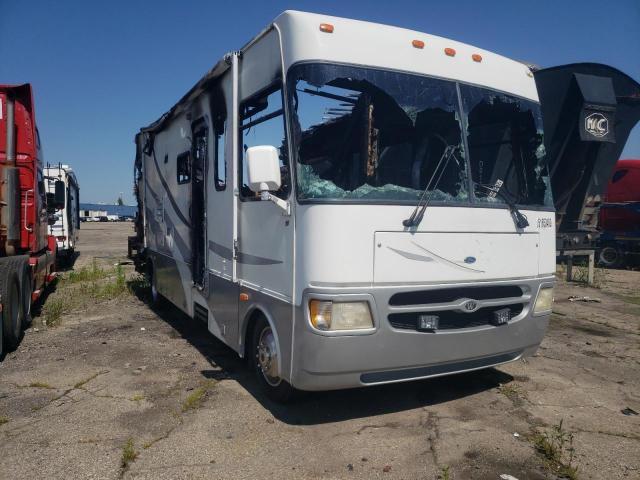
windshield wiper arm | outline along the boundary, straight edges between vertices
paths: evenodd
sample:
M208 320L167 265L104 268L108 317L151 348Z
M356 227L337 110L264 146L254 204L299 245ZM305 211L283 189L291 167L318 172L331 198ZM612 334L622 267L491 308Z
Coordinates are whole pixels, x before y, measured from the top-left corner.
M426 209L436 188L437 187L450 160L459 146L455 145L447 145L443 152L443 153L437 164L435 169L421 196L417 205L408 219L403 220L403 226L408 227L418 226L422 220ZM427 194L435 177L440 169L439 175L428 197ZM440 167L444 160L445 163L441 170Z
M501 191L502 182L500 180L500 184L493 187L489 187L481 184L475 184L476 187L480 187L488 190L487 196L500 196L508 206L516 227L520 229L524 229L530 225L526 216L527 215L522 214L518 208L515 201L508 195Z

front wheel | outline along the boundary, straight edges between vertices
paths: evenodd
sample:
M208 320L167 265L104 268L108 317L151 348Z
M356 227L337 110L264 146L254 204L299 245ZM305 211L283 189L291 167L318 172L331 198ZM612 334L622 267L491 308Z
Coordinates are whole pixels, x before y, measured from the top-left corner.
M22 336L22 327L23 307L22 298L20 295L20 283L18 275L11 264L5 263L0 269L0 297L2 300L2 322L4 346L8 349L14 349L20 341Z
M251 359L254 371L258 382L263 390L269 398L277 402L285 403L292 399L295 389L287 382L282 378L279 369L279 353L275 335L270 325L265 318L260 318L257 323L253 332L252 350Z

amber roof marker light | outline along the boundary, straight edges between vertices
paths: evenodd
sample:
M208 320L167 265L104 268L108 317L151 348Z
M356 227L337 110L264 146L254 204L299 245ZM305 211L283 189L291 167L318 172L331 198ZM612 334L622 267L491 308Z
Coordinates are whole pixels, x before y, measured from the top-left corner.
M420 40L413 40L412 42L412 46L415 48L419 49L423 49L425 45L425 42Z
M476 62L482 62L482 56L478 54L473 54L472 57L473 61Z
M321 31L325 33L333 33L334 29L334 26L331 24L325 23L321 23L319 28L320 30Z
M456 50L452 48L446 48L445 47L444 52L447 56L454 57L456 54Z

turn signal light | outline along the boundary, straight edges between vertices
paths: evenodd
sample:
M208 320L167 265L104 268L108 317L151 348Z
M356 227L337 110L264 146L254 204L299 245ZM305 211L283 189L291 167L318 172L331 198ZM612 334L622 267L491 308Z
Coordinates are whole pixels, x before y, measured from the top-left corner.
M319 28L321 29L319 30L325 33L333 33L334 29L334 26L331 24L326 23L322 23Z
M444 52L447 56L454 57L456 54L456 50L452 48L446 48L445 47Z
M424 41L418 40L413 40L412 42L412 46L419 49L423 49L425 45Z
M482 56L478 54L473 54L472 57L473 61L477 62L481 62L482 60Z

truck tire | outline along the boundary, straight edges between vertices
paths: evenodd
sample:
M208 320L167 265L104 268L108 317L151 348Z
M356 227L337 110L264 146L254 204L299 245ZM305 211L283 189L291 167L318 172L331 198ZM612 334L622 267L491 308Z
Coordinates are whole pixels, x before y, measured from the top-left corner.
M17 270L19 276L21 297L22 299L22 316L21 323L23 329L29 328L32 323L31 309L32 303L33 283L31 267L28 262L28 257L24 257L21 261L16 258Z
M280 377L280 372L278 372L278 358L280 353L275 342L275 337L270 325L264 317L260 316L257 320L256 324L253 330L251 355L249 360L254 371L258 382L261 388L271 400L280 403L287 403L293 399L296 391L287 381Z
M15 269L16 263L8 261L0 264L0 296L3 308L2 312L3 334L4 345L7 350L14 349L20 341L22 336L22 330L23 304L20 292L20 281L17 270Z
M617 246L613 245L606 245L599 250L598 260L600 265L606 268L618 268L622 266L624 262L624 254Z
M4 345L3 336L4 338L3 331L3 327L4 321L3 316L0 312L0 361L4 359L5 350Z

